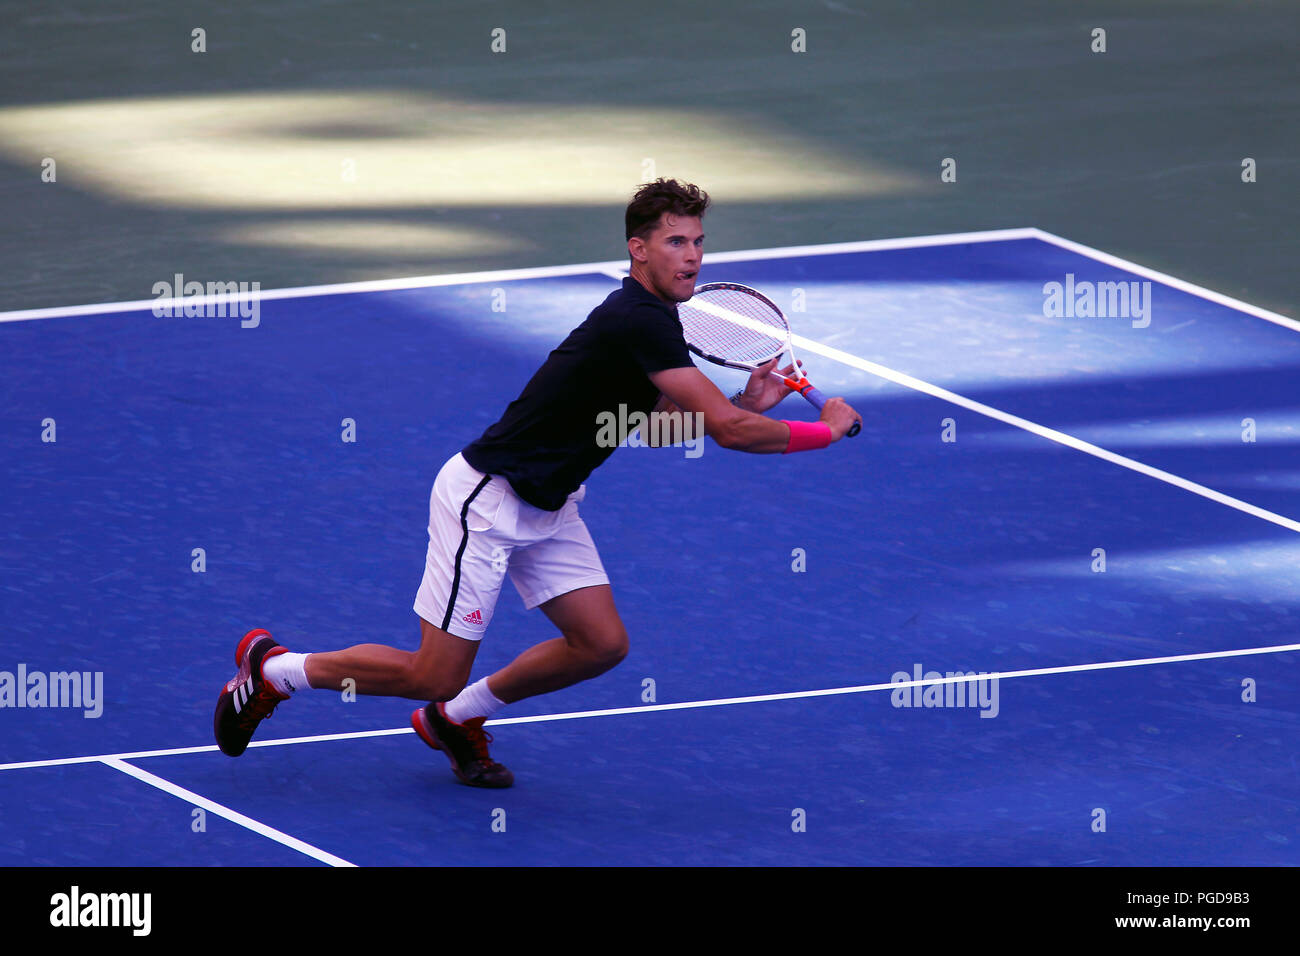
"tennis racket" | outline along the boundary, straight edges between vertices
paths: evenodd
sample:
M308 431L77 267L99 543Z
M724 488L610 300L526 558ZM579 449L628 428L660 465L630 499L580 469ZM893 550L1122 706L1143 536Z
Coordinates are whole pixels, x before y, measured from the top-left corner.
M773 359L788 352L793 378L774 371L770 374L801 395L820 411L827 399L805 376L793 352L789 325L780 309L768 298L753 288L733 282L712 282L697 287L691 299L677 305L688 349L705 359L721 366L752 372ZM851 437L860 431L860 421L853 424L846 434Z

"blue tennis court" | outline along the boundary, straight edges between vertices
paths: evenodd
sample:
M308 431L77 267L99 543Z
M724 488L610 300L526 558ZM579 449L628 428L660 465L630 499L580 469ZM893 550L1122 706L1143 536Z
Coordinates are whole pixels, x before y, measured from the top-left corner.
M1033 229L999 232L707 255L699 280L753 284L786 310L812 379L862 412L863 433L817 454L754 456L719 449L622 448L591 477L581 512L599 547L632 642L628 659L604 677L510 707L488 725L517 785L506 792L468 789L409 730L407 701L304 692L279 707L243 757L232 761L212 745L212 710L242 633L257 626L304 653L371 641L414 650L420 638L411 603L423 569L429 488L441 463L492 424L550 350L617 284L619 263L262 293L256 324L230 316L154 316L151 303L1 315L0 597L7 634L0 676L0 864L7 865L999 865L1190 866L1295 865L1300 834L1300 400L1300 330L1291 321ZM476 680L555 632L507 587L475 664ZM773 415L811 420L816 412L793 396ZM1073 291L1061 315L1049 303L1051 282ZM728 392L743 374L703 367Z

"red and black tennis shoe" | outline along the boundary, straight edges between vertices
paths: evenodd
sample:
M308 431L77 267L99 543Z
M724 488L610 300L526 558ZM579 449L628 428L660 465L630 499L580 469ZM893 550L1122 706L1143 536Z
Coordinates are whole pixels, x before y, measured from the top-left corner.
M236 649L237 674L225 685L217 704L214 719L214 733L219 749L228 756L237 757L245 751L259 723L270 715L279 702L288 698L262 677L262 666L266 659L286 652L287 648L278 645L265 629L255 629L245 635Z
M472 718L459 725L446 717L444 703L437 702L414 711L411 717L412 726L424 742L434 749L442 751L448 756L454 773L461 782L471 786L487 788L507 788L513 785L513 773L489 756L487 744L494 738L482 728L486 718Z

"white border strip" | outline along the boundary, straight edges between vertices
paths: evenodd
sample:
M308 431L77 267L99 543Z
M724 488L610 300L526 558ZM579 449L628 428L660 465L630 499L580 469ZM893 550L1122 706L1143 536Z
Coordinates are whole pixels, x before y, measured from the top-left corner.
M192 747L117 753L68 758L61 758L0 764L0 770L12 770L97 762L112 759L127 760L215 752L220 751L216 744ZM249 749L290 743L311 742L324 739L341 740L403 734L413 732L411 727L388 730L359 732L291 738L282 738L265 741L254 741L249 744Z
M269 839L326 864L337 867L356 867L352 863L219 804L157 776L113 757L103 757L100 762L145 783Z
M804 257L939 246L970 243L1008 241L1041 237L1037 229L1030 227L892 238L811 245L792 246L725 252L706 252L702 260L705 265L715 262L739 262L792 257Z
M270 290L260 290L256 293L183 297L5 312L0 314L0 322L153 310L169 307L174 310L189 307L223 304L234 304L251 299L260 301L339 294L355 294L453 285L597 274L605 268L618 266L617 262L557 266L378 280Z
M949 677L918 681L912 680L783 694L765 695L563 714L488 720L485 726L527 723L578 718L701 708L706 707L862 693L963 682L975 682L1129 667L1285 652L1300 651L1300 644L1142 659L999 672L968 673L960 677Z
M933 680L882 683L827 689L601 710L487 720L485 726L517 724L700 708L736 704L801 699L870 692L898 688L948 683L967 678L944 678ZM976 680L999 679L1079 672L1300 651L1300 643L1283 645L1159 657L1020 670L1008 672L990 672L968 678ZM148 751L123 754L74 757L5 764L0 764L0 771L93 762L120 762L124 759L216 751L216 746ZM414 733L410 727L277 739L254 742L249 747L268 747L295 744L393 736Z
M259 291L256 295L259 301L325 295L362 293L455 285L579 275L603 274L620 279L625 275L626 259L590 263L376 280ZM1032 227L925 236L711 253L707 257L708 262L734 262L800 256L832 255L868 251L1045 237ZM238 294L147 300L0 312L0 322L150 310L167 306L177 308L239 302L251 297Z
M1300 331L1300 320L1290 318L1031 226L1019 228L810 245L716 252L707 254L707 262L740 262L801 256L806 257L980 242L1006 241L1032 238L1133 273L1295 331ZM626 259L601 262L363 281L258 291L258 300L373 292L577 275L602 274L621 280L626 274ZM150 310L167 306L172 308L237 303L250 297L239 294L146 300L0 312L0 322Z
M1279 325L1292 331L1300 331L1300 320L1290 318L1236 299L1087 246L1038 229L1029 229L1034 237L1053 245L1109 265L1158 281L1171 287Z

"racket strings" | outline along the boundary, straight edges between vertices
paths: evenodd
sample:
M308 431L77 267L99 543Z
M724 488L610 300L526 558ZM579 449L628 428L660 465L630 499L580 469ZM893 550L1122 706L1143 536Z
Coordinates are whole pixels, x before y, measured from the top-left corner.
M702 352L730 361L754 364L761 364L784 351L788 340L789 330L782 316L754 296L734 290L708 290L699 293L688 302L679 304L678 311L686 340Z

